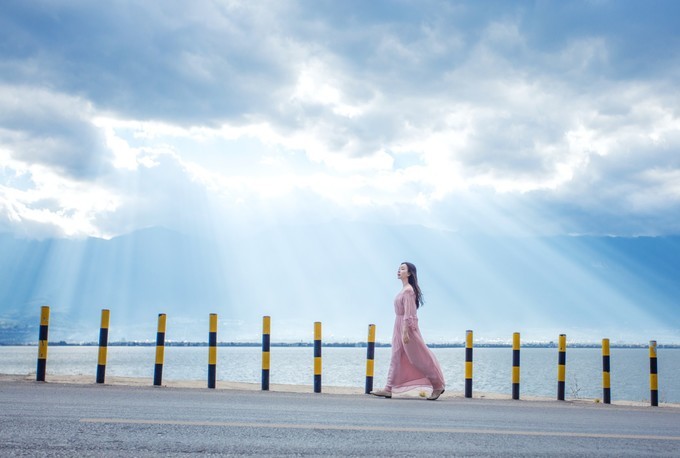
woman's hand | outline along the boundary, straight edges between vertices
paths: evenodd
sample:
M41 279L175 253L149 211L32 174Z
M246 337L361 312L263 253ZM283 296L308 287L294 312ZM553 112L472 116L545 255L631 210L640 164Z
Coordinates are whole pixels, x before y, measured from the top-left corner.
M410 340L409 337L408 332L404 332L403 335L402 339L404 344L408 344Z

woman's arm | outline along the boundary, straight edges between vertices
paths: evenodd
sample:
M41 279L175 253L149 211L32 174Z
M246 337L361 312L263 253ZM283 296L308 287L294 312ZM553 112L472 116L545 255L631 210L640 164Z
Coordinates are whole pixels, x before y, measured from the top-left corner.
M404 345L410 342L409 330L413 330L416 328L417 318L417 309L415 301L415 294L411 289L404 292L402 299L404 306L404 319L402 333L402 338Z

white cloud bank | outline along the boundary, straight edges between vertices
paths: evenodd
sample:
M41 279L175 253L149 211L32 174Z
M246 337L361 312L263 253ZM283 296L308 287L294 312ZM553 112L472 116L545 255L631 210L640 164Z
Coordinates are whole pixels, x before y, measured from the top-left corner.
M0 65L0 229L28 236L109 236L156 224L191 230L232 223L263 224L334 219L415 223L461 231L651 235L680 233L680 138L678 40L670 18L679 14L674 2L660 2L641 12L635 5L602 3L477 4L444 2L342 2L202 2L112 2L105 10L86 1L38 5L7 2L2 7Z

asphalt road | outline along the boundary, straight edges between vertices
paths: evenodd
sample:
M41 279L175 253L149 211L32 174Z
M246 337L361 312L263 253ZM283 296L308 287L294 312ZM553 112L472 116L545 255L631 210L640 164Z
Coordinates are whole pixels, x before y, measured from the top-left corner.
M418 399L385 399L364 395L342 395L171 388L57 384L30 382L0 382L0 456L180 456L188 454L270 456L330 455L345 456L680 456L680 408L627 407L567 402L538 402L448 398L434 402Z

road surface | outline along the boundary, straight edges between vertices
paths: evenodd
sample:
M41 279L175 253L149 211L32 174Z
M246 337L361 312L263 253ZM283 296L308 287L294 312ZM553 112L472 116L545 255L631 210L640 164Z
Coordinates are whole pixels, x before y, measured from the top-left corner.
M622 456L680 456L680 408L612 406L577 402L489 400L482 399L444 398L434 402L414 398L389 400L365 395L345 395L127 386L63 384L13 381L0 383L0 456L185 456L189 454L263 456Z

